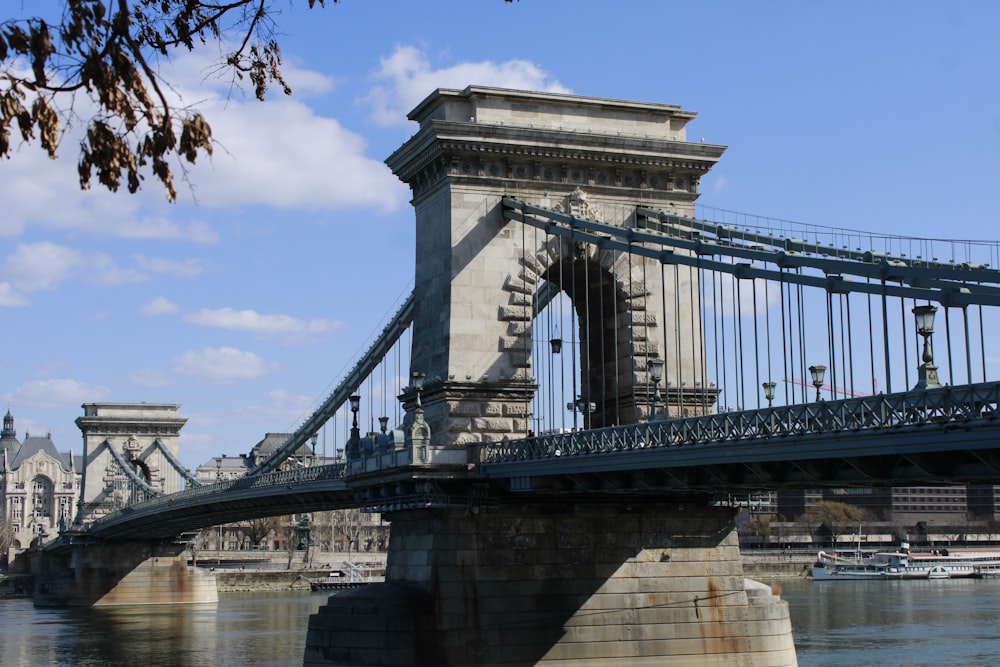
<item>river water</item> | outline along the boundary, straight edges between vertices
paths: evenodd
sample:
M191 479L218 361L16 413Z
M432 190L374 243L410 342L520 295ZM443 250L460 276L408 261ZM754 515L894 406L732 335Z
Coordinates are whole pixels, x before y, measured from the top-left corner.
M35 609L29 599L0 600L0 664L21 667L65 666L70 667L168 667L172 666L301 667L308 617L324 604L330 593L290 593L278 594L222 594L218 606L175 606L69 610ZM934 666L991 667L1000 664L1000 637L996 631L1000 613L1000 580L978 580L867 582L781 581L782 596L789 603L800 667L930 667Z

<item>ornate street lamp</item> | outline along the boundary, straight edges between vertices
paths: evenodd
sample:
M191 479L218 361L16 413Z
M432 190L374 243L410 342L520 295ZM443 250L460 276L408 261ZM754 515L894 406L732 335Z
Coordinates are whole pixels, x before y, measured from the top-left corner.
M661 358L647 359L647 370L650 375L654 385L654 389L652 411L652 415L653 419L661 419L663 414L659 412L659 403L660 399L659 386L663 376L664 362Z
M389 417L387 416L383 416L378 418L380 425L380 429L382 434L386 434Z
M416 392L416 407L419 411L422 407L420 393L424 387L425 374L418 371L411 372L412 385Z
M358 424L358 414L360 407L360 396L356 394L349 396L350 409L353 415L352 431L357 431L359 427Z
M931 343L931 339L937 307L930 305L921 305L913 307L912 311L915 316L917 334L923 338L922 363L918 368L918 381L915 389L925 389L940 386L937 373L937 368L933 361L933 355Z
M768 381L761 384L763 388L765 397L768 403L768 407L771 408L772 404L775 394L776 383L772 381Z
M356 394L349 396L350 409L353 415L352 426L349 441L346 447L346 456L349 460L360 456L360 434L358 422L358 414L360 407L360 396Z
M826 367L825 365L816 365L808 367L812 378L812 383L816 390L816 400L817 402L822 400L820 393L821 387L823 386Z
M551 348L552 354L560 354L562 350L563 344L562 338L554 337L549 340Z

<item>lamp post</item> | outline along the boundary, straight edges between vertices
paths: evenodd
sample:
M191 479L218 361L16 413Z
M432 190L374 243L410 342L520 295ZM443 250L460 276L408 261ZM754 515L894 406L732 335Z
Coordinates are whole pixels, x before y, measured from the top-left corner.
M768 403L768 407L771 408L772 404L775 394L776 383L772 381L765 381L762 385L764 392L765 397Z
M352 426L349 441L346 447L346 456L348 460L360 457L360 434L358 422L358 414L360 407L360 395L354 394L349 397L350 409L353 415Z
M915 389L924 389L941 386L938 380L937 368L933 361L933 353L931 343L935 315L937 307L930 305L921 305L913 307L912 311L915 316L917 334L923 338L922 363L918 368L918 379Z
M388 415L377 418L380 424L380 430L382 434L387 434L387 427L389 419Z
M647 370L650 375L654 385L653 403L652 408L651 415L653 419L659 419L663 416L659 411L659 403L660 399L659 388L659 384L662 380L664 365L663 359L649 359L647 362Z
M425 374L418 371L411 372L411 378L413 387L416 391L416 408L421 411L422 407L420 392L423 388L425 378Z
M360 396L356 394L349 396L350 409L353 417L352 424L352 438L359 434L358 414L360 407Z
M808 367L812 378L812 383L816 390L816 400L817 402L822 400L820 393L821 388L824 382L824 378L826 369L826 365L816 365Z
M408 424L404 438L409 454L412 463L429 463L432 455L430 450L431 440L431 430L424 417L421 394L426 376L423 372L411 371L411 388L415 393L412 417L408 410L407 418L404 423Z

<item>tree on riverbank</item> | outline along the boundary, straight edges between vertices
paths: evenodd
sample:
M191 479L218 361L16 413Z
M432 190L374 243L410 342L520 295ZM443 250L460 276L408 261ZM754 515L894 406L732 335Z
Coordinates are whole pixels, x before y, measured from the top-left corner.
M853 532L854 528L860 526L868 517L868 513L863 509L849 504L823 500L809 508L803 516L803 520L811 524L816 524L829 530L834 547L838 544L840 536Z
M272 533L276 533L282 524L282 519L279 517L265 517L242 521L236 524L235 528L242 538L241 542L244 541L252 547L256 547L262 545Z

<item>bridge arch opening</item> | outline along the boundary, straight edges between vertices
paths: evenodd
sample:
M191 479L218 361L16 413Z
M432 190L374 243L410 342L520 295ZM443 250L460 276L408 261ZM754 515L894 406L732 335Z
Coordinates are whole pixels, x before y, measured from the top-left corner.
M534 415L532 429L537 432L602 427L638 422L669 412L665 378L660 374L662 385L658 388L647 362L658 359L667 368L677 362L669 358L663 325L671 314L664 292L673 288L651 261L620 252L551 235L539 243L535 256L524 261L525 267L534 267L537 275L531 332L534 373L538 388L529 410Z

